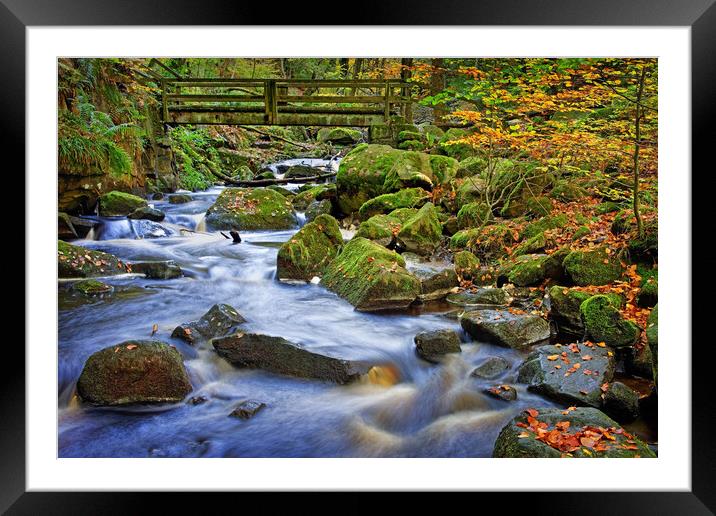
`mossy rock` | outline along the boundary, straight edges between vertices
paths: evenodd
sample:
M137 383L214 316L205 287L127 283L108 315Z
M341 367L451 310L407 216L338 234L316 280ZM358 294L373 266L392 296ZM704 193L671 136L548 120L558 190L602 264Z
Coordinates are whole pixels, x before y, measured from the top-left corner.
M263 188L248 189L236 188L227 188L221 192L214 204L207 210L206 219L207 225L220 230L273 230L290 229L296 227L297 221L290 201L282 195L274 190Z
M457 143L457 140L463 139L471 133L467 130L459 128L449 128L443 135L439 141L441 151L448 156L459 160L463 160L468 157L475 155L477 151L470 145L465 143Z
M533 345L548 340L550 336L549 323L537 315L522 313L514 313L506 309L477 310L464 313L460 319L462 328L476 340L514 349L521 350L527 349Z
M282 280L298 280L309 281L315 276L321 276L328 265L337 255L343 243L342 236L337 221L329 215L320 215L312 222L305 225L292 237L280 247L277 257L277 277Z
M400 255L364 238L354 238L343 249L336 259L332 261L325 271L322 282L325 286L350 302L359 311L370 311L408 307L421 293L420 281L405 269L405 262Z
M584 343L575 343L568 346L547 345L536 348L528 356L519 369L518 381L528 384L528 389L563 403L600 407L602 403L602 385L612 380L615 368L614 352L610 349ZM584 362L582 358L589 355L591 360ZM580 363L579 370L573 367ZM589 369L589 375L583 372Z
M514 249L512 256L518 256L526 254L533 254L543 252L548 245L552 243L545 235L545 233L540 233L528 239L527 239Z
M249 181L254 179L254 173L248 165L240 165L234 172L233 179L240 181Z
M168 202L172 204L183 204L188 203L193 201L193 198L188 194L173 194L168 197Z
M614 348L630 347L634 345L639 337L640 331L637 325L631 321L624 319L613 304L613 300L604 295L597 295L591 297L582 303L580 309L584 326L588 336L594 341L603 342Z
M569 288L562 286L554 286L549 289L550 305L550 318L556 323L560 333L565 333L581 337L584 333L584 325L582 319L580 307L583 302L592 297L592 294Z
M514 260L504 265L500 271L498 279L498 285L509 283L522 287L539 285L548 278L558 280L563 277L563 268L562 263L567 250L561 250L549 255L543 254L536 254L519 256Z
M568 181L559 181L553 188L549 195L554 198L564 202L572 202L580 199L587 195L586 190L580 186Z
M524 430L528 423L528 413L522 413L511 420L501 431L496 440L493 452L494 458L557 458L566 457L589 458L654 458L655 454L647 445L635 437L624 433L618 423L594 407L580 407L565 414L562 408L553 408L541 409L536 418L537 422L546 424L544 429L548 432L557 429L556 425L565 421L570 423L568 432L573 433L585 427L611 429L610 435L614 438L614 442L605 440L605 450L599 451L582 446L569 453L563 452L536 438L536 434Z
M632 224L632 219L633 217L631 213L625 210L620 210L615 216L612 222L610 229L611 232L616 235L624 234L629 232L631 228Z
M450 329L440 329L438 330L420 332L414 338L416 353L425 360L434 363L439 362L442 356L451 353L461 353L460 340L458 333Z
M338 190L338 203L342 213L351 214L356 211L367 201L380 195L394 192L405 188L420 187L430 189L435 185L450 181L454 177L457 170L457 161L443 156L434 156L419 152L395 149L387 145L359 144L342 159L335 179Z
M630 258L634 261L655 261L658 257L658 226L656 220L644 222L644 233L641 237L635 232L629 239L628 247Z
M111 191L100 196L99 201L99 215L104 216L127 216L138 208L147 206L148 204L146 200L138 196L123 192L117 191Z
M526 202L526 211L528 215L536 217L542 217L546 216L550 214L552 210L552 205L551 201L548 197L542 196L536 197L530 197Z
M611 201L605 201L596 206L595 211L596 214L605 214L619 211L622 206L620 203Z
M460 229L464 229L472 227L480 227L487 222L492 219L492 213L488 205L482 202L473 202L463 205L460 209L457 215L458 227Z
M630 422L636 419L639 415L639 394L629 387L620 382L611 382L604 394L603 406L605 412L618 421L623 422Z
M432 203L427 203L413 216L409 219L405 221L397 235L397 239L403 246L406 251L412 252L423 255L431 254L437 247L440 243L442 232L442 227L438 219L436 209Z
M648 345L651 353L652 361L652 373L655 384L658 384L658 308L658 304L654 306L647 320L646 334Z
M465 249L471 251L477 256L482 259L488 260L506 256L507 254L506 248L512 246L515 242L513 231L507 226L503 224L494 224L481 229L475 228L460 230L453 235L450 240L450 249L456 251Z
M128 266L115 256L107 253L87 249L83 247L74 245L58 240L58 251L57 255L58 263L58 278L83 278L115 275L126 273Z
M462 208L464 205L475 202L479 202L483 200L486 187L486 181L477 176L471 176L464 179L460 180L459 185L456 191L456 204L458 209Z
M280 185L270 185L265 188L273 190L288 198L292 198L296 196L296 192L287 189L287 188L279 186Z
M552 215L546 216L528 224L523 230L521 236L522 239L528 239L533 237L548 230L562 228L566 226L569 221L567 215L563 214L558 214L556 215Z
M624 271L622 266L620 257L612 250L607 251L609 247L601 247L590 251L575 251L570 253L564 260L564 268L566 273L576 285L582 286L597 285L604 285L620 279Z
M419 210L411 208L402 208L393 211L389 214L382 214L376 215L361 223L354 236L366 238L374 241L386 247L398 233L402 227L403 223L416 214Z
M326 143L332 143L342 145L349 145L357 143L363 139L363 135L359 130L341 127L337 127L333 128L321 128L318 132L317 137L318 141Z
M397 138L398 144L406 141L415 140L421 142L425 140L424 135L418 131L408 130L403 130L398 133Z
M658 301L658 269L649 269L651 270L639 271L642 278L642 280L639 292L637 296L637 304L641 307L652 307L656 305Z
M424 143L418 140L408 140L401 142L398 146L398 148L403 150L418 151L423 151L426 147Z
M481 174L484 170L487 164L487 160L479 156L470 156L459 162L456 177L459 178L464 178Z
M591 234L591 230L588 226L584 225L579 227L575 231L572 237L572 241L576 241L581 239Z
M181 355L174 347L160 341L146 340L130 340L103 349L93 354L88 358L80 375L77 385L77 393L83 401L96 405L107 406L116 406L143 403L173 403L181 401L192 389Z
M307 223L314 220L320 215L331 215L332 209L332 202L327 199L318 201L318 200L312 202L306 209L305 214Z
M369 200L360 207L359 214L362 220L366 220L372 216L383 213L389 213L399 208L420 208L430 201L430 193L421 188L409 188L394 193L384 194Z
M156 222L161 222L165 217L165 213L159 210L147 206L138 208L126 216L130 219L141 220L150 220Z
M301 211L306 210L311 203L317 200L336 199L337 195L336 185L332 184L326 184L322 185L312 186L301 191L292 198L291 202L294 209Z
M480 272L480 261L474 254L468 251L460 251L454 255L453 260L456 272L460 281L471 281L476 278Z
M114 287L93 279L89 279L87 280L83 280L78 282L73 285L73 290L77 291L81 293L86 296L93 296L100 295L106 293L112 292Z

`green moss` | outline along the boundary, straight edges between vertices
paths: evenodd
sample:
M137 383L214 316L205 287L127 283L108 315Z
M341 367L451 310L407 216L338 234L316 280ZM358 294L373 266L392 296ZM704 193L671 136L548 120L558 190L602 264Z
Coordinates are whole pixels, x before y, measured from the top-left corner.
M401 142L398 146L398 148L403 150L420 151L425 150L425 145L423 142L416 140L408 140Z
M113 275L120 274L127 272L128 266L115 256L107 253L87 249L83 247L77 246L58 240L58 276L61 278L76 278Z
M456 193L456 199L457 207L460 208L465 205L474 202L480 202L483 198L486 186L485 181L479 177L475 176L471 176L461 180L459 182Z
M460 251L454 255L453 261L458 278L462 281L471 281L480 274L480 261L474 254L468 251Z
M575 241L580 239L591 234L591 231L589 227L585 225L578 227L577 229L573 235L572 240Z
M598 342L604 342L609 346L617 348L631 346L637 341L640 331L636 324L623 318L613 304L613 299L603 295L597 295L589 298L581 304L580 309L585 328L590 338Z
M552 209L552 204L549 198L544 196L539 196L537 197L530 197L526 202L527 213L532 216L541 217L549 215Z
M369 200L360 207L359 212L361 219L366 219L374 215L382 213L388 213L399 208L417 208L421 207L430 200L430 194L421 188L409 188L394 193L384 194Z
M570 202L578 200L586 195L587 193L583 188L568 181L559 181L554 187L550 193L550 196L564 202Z
M644 223L644 235L640 237L636 234L632 235L629 241L628 248L631 259L636 261L645 260L656 260L658 256L658 227L656 219Z
M147 201L140 197L128 193L117 191L112 191L102 195L99 200L99 214L102 216L126 216L138 208L148 206Z
M481 229L475 228L462 230L455 233L451 238L450 243L450 247L452 251L466 249L472 252L482 259L489 260L507 255L506 248L513 245L515 242L513 230L505 224L492 224Z
M544 217L527 225L522 232L521 238L528 239L538 235L539 234L551 229L561 228L567 225L568 221L568 218L566 214L558 214Z
M356 143L362 140L362 133L358 130L342 127L336 127L334 128L323 128L318 131L317 138L319 142L327 142L344 145L348 145Z
M436 209L432 203L427 203L412 217L405 222L397 235L398 242L401 242L407 251L419 254L430 254L436 249L440 242L442 231L442 227L438 219Z
M78 291L87 296L93 296L113 291L113 287L96 280L90 279L88 280L83 280L78 282L73 285L73 289Z
M212 227L227 230L236 229L240 230L287 229L296 227L297 223L290 201L274 190L262 188L249 189L233 188L224 189L215 202L209 209L206 216L206 223Z
M658 374L658 303L652 310L647 320L647 326L646 331L647 339L652 359L652 371L654 382L657 383Z
M601 247L590 251L574 251L567 256L564 261L564 267L567 274L576 285L584 286L591 285L602 285L610 283L620 278L624 272L618 256L612 251L607 254L607 247Z
M413 140L415 141L422 142L425 138L420 132L408 130L404 130L399 132L397 136L397 141L400 143Z
M654 306L658 301L658 269L647 269L638 267L638 273L641 275L642 279L640 290L637 296L637 302L639 306L646 307Z
M482 157L478 156L471 156L459 162L456 177L463 178L481 174L484 170L488 162Z
M631 213L625 210L620 210L615 216L611 225L610 230L613 234L617 235L622 234L629 232L631 227L632 223L631 221L632 217Z
M405 269L405 262L400 255L364 238L357 237L351 240L343 249L336 259L332 261L326 270L322 282L330 289L348 301L359 310L371 311L392 308L404 308L411 304L421 292L420 281Z
M326 184L312 187L302 191L294 196L291 201L294 209L301 211L305 210L313 201L334 198L336 197L336 186L333 184Z
M595 214L605 214L618 211L621 209L620 203L615 202L611 201L607 201L599 204L595 209Z
M533 286L541 283L548 278L559 279L562 274L561 260L564 256L558 252L551 255L526 255L517 257L514 261L505 265L500 272L498 283L499 284L501 280L519 286Z
M312 222L305 225L290 239L280 247L277 257L277 275L279 279L288 279L309 281L315 276L321 276L328 265L337 255L343 241L337 221L329 215L320 215Z
M443 156L430 154L428 159L435 183L441 185L447 183L456 177L459 164L455 159Z
M593 296L589 293L561 286L554 286L549 289L550 305L550 316L558 325L560 330L581 336L584 330L584 326L582 320L580 307L583 302Z
M393 236L397 234L402 226L402 222L397 218L390 215L382 214L373 216L361 223L354 237L360 237L375 241L382 245L388 245L391 241Z
M526 240L514 249L512 256L518 256L526 254L532 254L544 251L548 244L548 240L543 232Z
M476 151L470 144L456 142L469 134L469 131L459 128L449 128L439 140L440 148L446 155L456 159L462 160L468 157L476 154Z
M474 202L463 205L457 214L458 226L461 229L472 227L479 227L481 226L492 218L492 212L487 204L480 202Z

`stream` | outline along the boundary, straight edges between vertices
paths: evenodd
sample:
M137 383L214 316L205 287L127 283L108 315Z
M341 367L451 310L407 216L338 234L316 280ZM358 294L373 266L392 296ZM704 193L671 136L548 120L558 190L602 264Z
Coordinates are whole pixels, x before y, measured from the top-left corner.
M70 291L70 282L59 283L59 348L58 352L59 457L490 457L497 434L507 421L526 408L556 405L516 383L517 369L525 353L472 341L455 319L444 315L455 307L442 302L397 313L362 313L319 284L283 284L275 279L277 250L297 230L242 232L242 243L234 244L218 232L207 232L201 220L222 189L218 187L190 194L193 202L178 205L156 200L149 203L167 214L164 222L94 217L101 225L75 244L113 254L124 260L174 260L184 270L184 277L170 280L151 280L135 274L101 279L115 288L113 293L89 299ZM196 348L169 336L178 324L198 319L215 303L226 303L236 308L248 321L241 330L280 336L315 351L337 357L391 365L399 380L393 385L365 381L346 386L276 375L259 370L237 369L216 355L209 343ZM194 391L187 397L205 396L209 401L198 405L187 403L126 408L95 408L79 403L74 388L86 359L94 352L125 340L151 338L173 344L182 353ZM463 353L448 356L441 365L430 364L416 356L413 338L420 331L451 327L461 332ZM507 357L513 367L502 377L492 381L470 377L470 372L489 356ZM501 383L515 384L519 398L513 403L485 396L481 389ZM247 399L263 402L267 407L247 421L228 416L237 404ZM159 329L152 338L153 324Z

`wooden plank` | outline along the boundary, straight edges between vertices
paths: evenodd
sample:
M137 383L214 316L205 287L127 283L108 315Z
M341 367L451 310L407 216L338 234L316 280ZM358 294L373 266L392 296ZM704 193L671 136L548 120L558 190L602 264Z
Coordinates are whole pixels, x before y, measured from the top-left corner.
M382 104L384 101L384 96L348 96L313 95L309 96L293 95L279 96L279 101L290 102L315 103L355 103ZM390 99L396 102L400 100L396 97Z
M371 125L384 123L384 114L350 114L278 113L274 123L267 123L265 113L215 112L195 112L169 111L169 123L180 124L213 125L217 124L226 125L250 125L254 126L271 125L296 126L330 126L367 127Z
M187 101L212 102L260 102L264 100L264 95L240 95L218 94L167 94L167 100L180 102Z

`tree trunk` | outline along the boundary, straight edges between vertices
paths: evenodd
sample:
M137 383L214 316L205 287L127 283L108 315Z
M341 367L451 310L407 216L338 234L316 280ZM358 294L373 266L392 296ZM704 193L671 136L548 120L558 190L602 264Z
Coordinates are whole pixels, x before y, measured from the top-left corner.
M633 160L633 209L637 224L637 229L639 237L643 237L643 223L639 209L639 158L640 140L641 136L640 131L640 120L643 112L641 105L644 87L646 71L646 67L642 67L640 76L636 102L634 151Z
M403 82L408 81L412 75L413 58L401 58L401 70L400 77ZM412 123L412 103L408 100L403 103L403 112L402 114L406 121L406 123ZM405 87L401 93L405 96L409 96L410 92L409 88Z
M434 96L442 92L446 88L445 66L444 59L440 58L431 59L433 68L430 80L430 95ZM447 113L447 109L445 104L441 103L433 106L433 110L435 122L436 125L440 126L444 125L444 118Z

